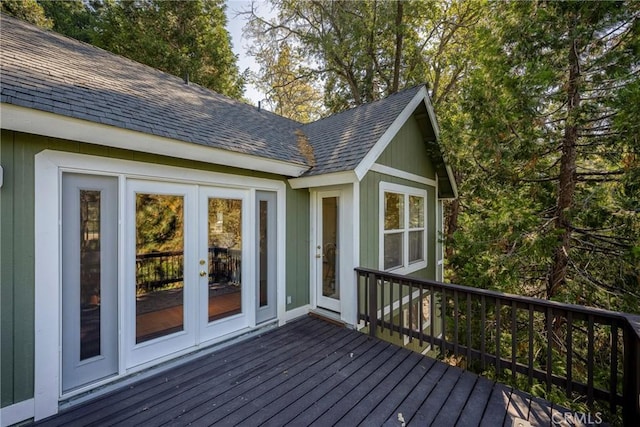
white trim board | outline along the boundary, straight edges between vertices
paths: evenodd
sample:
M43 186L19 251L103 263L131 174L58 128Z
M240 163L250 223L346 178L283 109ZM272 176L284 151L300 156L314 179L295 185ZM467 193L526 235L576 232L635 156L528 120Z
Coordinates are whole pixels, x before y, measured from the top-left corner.
M299 176L308 170L308 166L241 153L231 151L144 133L32 109L3 103L0 124L1 128L16 131L76 141L173 157L277 174L287 176Z
M437 183L435 180L408 172L377 163L374 163L369 170L391 176L426 185L437 187Z
M355 169L356 176L361 180L379 157L384 151L402 127L413 114L421 102L426 104L429 111L428 93L424 85L416 94L411 101L407 104L403 110L396 118L391 125L379 139ZM438 136L437 126L434 121L435 117L429 113L436 137Z
M20 423L34 417L34 399L29 399L1 408L0 411L0 427L5 427Z
M289 179L289 183L292 189L311 188L336 185L350 184L359 182L359 179L354 171L349 170L349 171L338 172Z
M61 395L60 384L61 361L60 348L60 285L61 281L60 260L60 235L61 201L59 186L62 172L73 172L101 174L120 177L119 270L119 281L122 287L126 254L124 232L126 214L124 210L126 191L125 181L132 178L138 179L243 189L251 194L256 190L276 191L280 207L286 206L286 185L283 181L203 171L72 153L45 150L35 155L35 263L35 325L34 396L30 418L40 420L58 412L59 399ZM278 247L286 254L286 209L278 209L277 216ZM145 368L145 364L128 369L121 353L120 375L104 381L105 383ZM278 290L282 291L286 285L286 271L283 261L279 261L277 269ZM120 331L120 348L124 348L124 334ZM124 324L122 309L120 315L120 325ZM199 347L207 346L213 342L202 342ZM71 397L74 393L64 394L63 398ZM279 302L283 302L285 297L279 296ZM278 313L284 313L284 308L279 308ZM185 349L183 353L187 353L192 349ZM80 388L77 393L87 391ZM103 383L95 383L92 387ZM250 324L250 329L256 325Z

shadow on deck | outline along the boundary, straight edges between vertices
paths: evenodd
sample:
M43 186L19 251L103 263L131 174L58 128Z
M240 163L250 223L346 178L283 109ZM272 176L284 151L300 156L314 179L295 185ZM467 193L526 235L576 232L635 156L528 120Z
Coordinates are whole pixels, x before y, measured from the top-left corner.
M551 426L553 420L561 420L565 411L545 401L473 374L358 332L336 326L315 318L306 317L260 335L208 354L172 369L139 381L65 410L36 424L40 426L106 426L213 425L274 426L291 425L400 426L403 419L408 426L512 426L515 417L527 420L534 426Z

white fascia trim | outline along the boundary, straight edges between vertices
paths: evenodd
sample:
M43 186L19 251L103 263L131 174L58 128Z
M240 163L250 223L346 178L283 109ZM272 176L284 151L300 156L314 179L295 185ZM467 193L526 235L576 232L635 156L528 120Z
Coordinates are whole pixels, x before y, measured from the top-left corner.
M347 171L339 172L289 179L288 181L292 189L310 188L327 186L336 185L351 184L359 182L359 180L355 172L351 170Z
M106 146L210 163L288 176L299 176L308 170L308 166L220 149L115 127L14 105L3 103L0 124L1 128L16 131Z
M8 406L0 409L0 426L5 427L14 425L30 419L34 417L34 399L29 399Z
M437 187L437 182L435 180L415 174L387 166L382 164L374 163L369 170L391 176L426 185Z
M452 169L449 165L445 165L446 172L450 183L452 187L453 197L441 198L444 199L452 200L458 198L458 189L457 185Z
M435 114L429 108L428 94L424 85L416 94L394 121L384 134L380 138L355 169L356 176L361 180L390 143L397 133L412 115L421 102L425 102L431 120L433 125L435 118ZM434 125L434 132L438 135L437 125Z

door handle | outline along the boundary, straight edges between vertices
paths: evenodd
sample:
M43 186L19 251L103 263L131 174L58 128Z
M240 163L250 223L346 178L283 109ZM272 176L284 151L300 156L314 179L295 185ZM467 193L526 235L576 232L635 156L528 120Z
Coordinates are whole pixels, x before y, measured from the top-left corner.
M207 272L203 270L204 271L200 271L200 275L201 277L205 277L207 274Z

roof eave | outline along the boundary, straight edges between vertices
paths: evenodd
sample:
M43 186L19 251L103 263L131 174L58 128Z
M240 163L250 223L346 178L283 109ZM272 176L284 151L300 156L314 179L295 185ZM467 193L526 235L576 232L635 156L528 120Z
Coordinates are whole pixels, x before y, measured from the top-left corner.
M2 113L0 119L0 127L4 129L93 144L116 148L132 150L161 155L269 173L290 177L299 177L310 168L307 165L266 158L173 139L107 125L6 103L2 103Z

